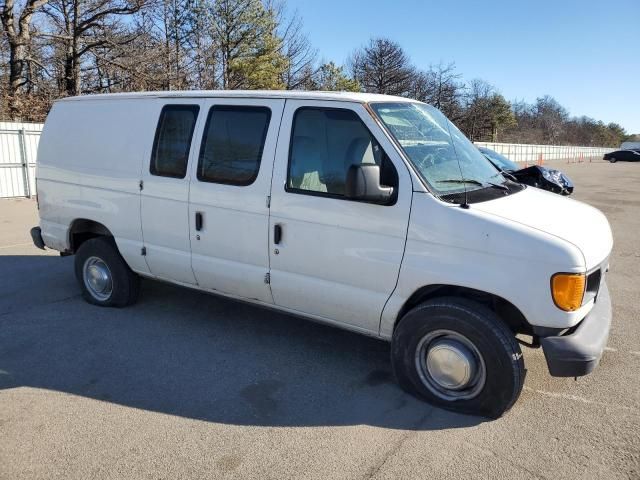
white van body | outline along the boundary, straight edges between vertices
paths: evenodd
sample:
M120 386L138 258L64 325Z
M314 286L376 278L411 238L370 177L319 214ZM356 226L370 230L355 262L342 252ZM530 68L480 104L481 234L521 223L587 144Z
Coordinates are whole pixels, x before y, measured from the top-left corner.
M112 237L122 258L135 274L255 303L391 341L401 316L433 292L475 292L508 306L505 321L516 335L519 325L543 345L553 375L553 356L566 355L573 358L554 369L562 376L587 374L597 365L608 335L611 309L604 279L612 246L611 230L604 215L589 205L530 187L516 193L467 205L444 201L430 190L417 168L371 108L377 103L417 103L403 98L358 93L193 91L100 95L69 98L56 102L49 115L40 141L37 164L40 235L45 246L66 253L76 253L81 240L104 234ZM306 158L316 158L308 139L315 136L314 111L346 111L357 116L392 163L397 175L393 204L357 201L324 194L324 190L311 194L287 188L291 150L305 151ZM268 117L258 170L251 182L245 185L200 181L198 166L209 112L233 112L235 107ZM178 111L187 104L195 114L184 178L154 175L149 168L161 114L170 105ZM598 271L596 293L571 312L557 307L549 282L558 272L588 275ZM601 305L599 327L581 327L597 303ZM298 109L308 112L308 119L291 138ZM302 183L322 184L305 173ZM357 150L359 132L346 151ZM564 345L554 351L553 341ZM351 135L345 130L334 135Z

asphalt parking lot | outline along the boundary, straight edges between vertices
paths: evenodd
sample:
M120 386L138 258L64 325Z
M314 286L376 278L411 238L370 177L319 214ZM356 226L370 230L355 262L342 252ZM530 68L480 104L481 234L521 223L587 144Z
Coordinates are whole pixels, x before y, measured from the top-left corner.
M150 281L143 282L140 303L127 309L104 309L84 303L72 272L73 259L41 251L32 246L27 230L38 222L35 202L26 199L0 200L0 479L221 478L342 478L346 479L419 478L548 478L640 478L640 163L558 164L576 183L575 197L599 208L607 215L614 231L615 242L608 281L614 308L614 325L602 363L592 375L577 380L549 378L541 350L524 349L528 373L521 399L505 417L495 421L445 412L406 395L393 382L386 343L232 301Z

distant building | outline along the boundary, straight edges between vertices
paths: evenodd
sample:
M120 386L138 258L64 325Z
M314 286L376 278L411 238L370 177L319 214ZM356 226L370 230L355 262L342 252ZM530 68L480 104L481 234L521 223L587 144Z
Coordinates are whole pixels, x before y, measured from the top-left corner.
M633 142L624 142L622 143L620 148L623 149L640 149L640 142L635 141Z

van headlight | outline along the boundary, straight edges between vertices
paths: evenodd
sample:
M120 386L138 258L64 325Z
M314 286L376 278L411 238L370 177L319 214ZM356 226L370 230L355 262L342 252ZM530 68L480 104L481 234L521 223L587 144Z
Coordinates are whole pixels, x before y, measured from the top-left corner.
M582 304L585 289L586 277L584 273L579 274L567 273L557 273L552 276L551 281L551 291L554 302L557 307L565 311L576 311Z

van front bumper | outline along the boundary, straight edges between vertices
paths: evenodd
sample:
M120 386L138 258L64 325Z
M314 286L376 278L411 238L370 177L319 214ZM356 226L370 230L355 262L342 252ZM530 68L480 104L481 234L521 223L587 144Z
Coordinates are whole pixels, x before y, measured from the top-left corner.
M574 377L586 375L592 372L599 362L607 342L609 334L612 317L611 301L607 285L603 282L599 290L594 306L587 316L582 320L577 329L569 335L543 337L540 341L547 363L550 374L557 377Z

